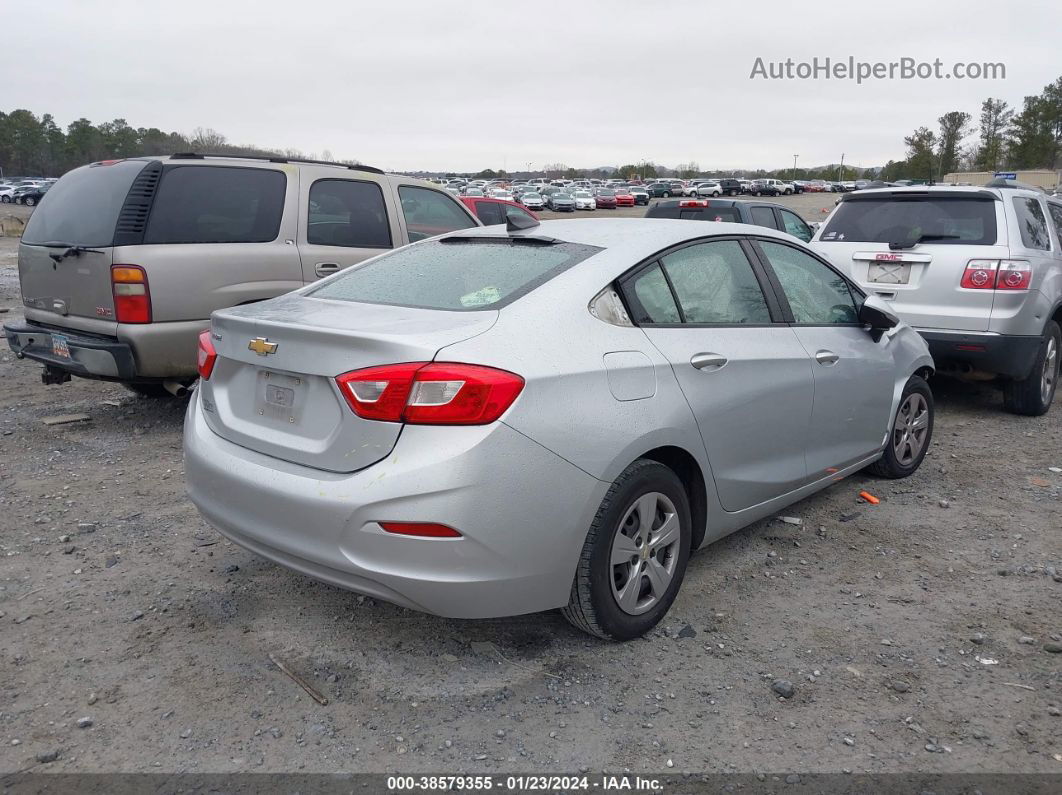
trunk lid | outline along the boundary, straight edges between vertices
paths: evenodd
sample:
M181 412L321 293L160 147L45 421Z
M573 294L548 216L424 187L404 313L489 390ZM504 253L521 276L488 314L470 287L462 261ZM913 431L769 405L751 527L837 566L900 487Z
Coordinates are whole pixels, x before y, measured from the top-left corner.
M487 331L497 319L497 311L457 312L337 301L290 294L264 302L215 312L211 326L218 357L209 381L201 382L204 415L213 432L238 445L282 460L333 472L353 472L376 463L392 451L403 425L362 419L353 413L340 393L334 377L350 371L379 365L433 360L439 349Z

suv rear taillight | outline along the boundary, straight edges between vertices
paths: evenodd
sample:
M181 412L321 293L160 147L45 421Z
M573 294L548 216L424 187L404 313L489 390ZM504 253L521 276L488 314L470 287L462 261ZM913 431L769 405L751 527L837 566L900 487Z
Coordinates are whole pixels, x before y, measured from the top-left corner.
M1013 260L986 260L976 259L969 261L961 278L960 287L971 289L1025 290L1029 287L1031 280L1031 266L1027 261Z
M380 421L435 425L479 425L494 422L512 405L524 386L524 380L518 375L499 369L469 364L416 362L369 368L340 375L336 379L344 398L354 413L363 418Z
M112 290L114 301L115 318L119 323L138 324L150 323L152 319L151 304L146 273L142 267L134 265L111 265Z
M207 381L210 378L217 356L216 350L212 343L211 332L209 329L204 331L199 335L198 342L198 346L197 367L200 377Z

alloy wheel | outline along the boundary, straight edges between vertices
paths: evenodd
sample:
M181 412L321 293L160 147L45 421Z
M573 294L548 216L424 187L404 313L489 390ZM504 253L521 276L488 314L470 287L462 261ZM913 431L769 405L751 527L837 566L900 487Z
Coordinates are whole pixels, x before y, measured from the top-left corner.
M896 417L893 432L893 448L897 462L903 466L909 466L916 460L924 447L929 425L929 408L924 396L914 391L902 403Z
M612 594L621 610L631 615L643 614L663 599L674 577L679 557L681 533L679 516L674 503L665 495L659 492L651 492L641 496L627 509L612 542L610 561Z

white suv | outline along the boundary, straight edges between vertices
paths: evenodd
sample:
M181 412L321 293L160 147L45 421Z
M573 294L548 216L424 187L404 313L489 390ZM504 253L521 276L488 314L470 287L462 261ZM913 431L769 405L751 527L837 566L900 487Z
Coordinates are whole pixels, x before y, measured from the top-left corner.
M1016 414L1041 415L1049 411L1059 374L1060 326L1062 322L1062 200L1010 181L996 180L983 187L912 187L866 190L842 195L832 213L813 238L811 246L851 276L865 291L887 300L904 321L917 329L928 342L939 372L974 380L996 380L1002 385L1006 409Z

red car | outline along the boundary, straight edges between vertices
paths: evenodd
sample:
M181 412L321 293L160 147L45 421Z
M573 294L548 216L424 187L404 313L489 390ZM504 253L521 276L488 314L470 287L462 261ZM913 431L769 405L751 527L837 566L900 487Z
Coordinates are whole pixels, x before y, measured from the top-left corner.
M635 197L625 189L615 191L615 197L617 206L628 206L632 207L636 205Z
M605 189L601 189L595 192L595 204L598 209L615 209L617 206L617 198L614 191ZM632 202L633 204L633 197L631 197Z
M535 213L515 202L484 197L467 197L463 196L459 199L469 208L484 225L505 224L507 216L514 215L520 217L529 217L537 221L538 217Z

